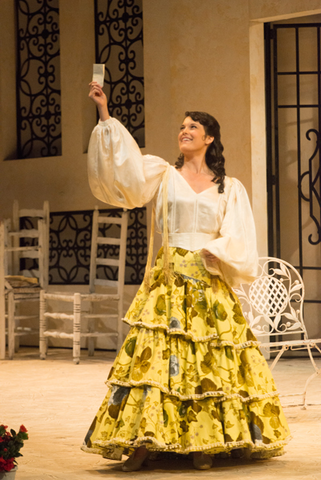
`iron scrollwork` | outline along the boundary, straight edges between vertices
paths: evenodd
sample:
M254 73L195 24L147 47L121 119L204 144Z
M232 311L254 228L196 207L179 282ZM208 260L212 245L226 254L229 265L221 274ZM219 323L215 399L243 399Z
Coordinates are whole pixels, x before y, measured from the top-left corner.
M96 59L97 63L105 64L105 88L109 104L110 114L121 121L135 138L141 148L145 143L144 122L144 88L143 65L143 33L142 10L142 0L95 0Z
M50 217L49 273L49 284L64 285L78 285L89 284L89 278L91 243L93 210L86 211L60 212L51 212ZM125 283L134 285L142 283L147 257L147 240L146 207L133 209L129 213L127 240L125 278ZM119 252L119 245L99 245L98 250L98 256L105 258L118 258ZM112 280L117 280L117 267L103 266L97 266L97 278ZM101 236L119 237L120 225L113 224L99 227ZM20 228L31 229L36 227L36 220L24 216L20 221ZM37 261L30 259L21 259L20 269L37 269ZM114 216L120 216L121 209L100 209L100 213L112 214ZM36 240L24 240L23 245L35 245Z
M315 129L310 129L306 132L306 136L309 141L311 141L310 135L313 133L316 137L316 144L315 149L312 155L309 160L309 170L303 173L300 177L300 195L305 201L309 202L310 212L310 217L316 225L317 231L317 236L316 240L313 240L313 236L311 233L308 238L310 244L314 245L318 245L321 241L321 227L320 222L321 200L321 161L320 152L321 138L320 133ZM303 179L308 175L309 183L309 194L308 196L303 193L302 185ZM313 170L314 160L318 153L318 163L315 175L313 175ZM319 213L319 220L316 216L315 210ZM314 207L315 203L317 203L317 208Z
M61 118L60 95L60 53L59 30L59 0L17 0L16 5L17 39L18 60L17 73L17 122L18 158L43 157L61 155Z
M93 211L83 211L51 213L50 242L49 284L88 284L89 280L92 216ZM136 208L129 212L125 277L125 283L134 285L142 283L147 256L147 241L146 208ZM110 267L100 266L97 270L97 277L112 280L117 278L117 267ZM113 258L118 256L118 246L99 246L98 255L107 258ZM111 236L118 236L119 225L112 225L101 228L101 234ZM106 209L99 212L116 215L120 215L121 209Z

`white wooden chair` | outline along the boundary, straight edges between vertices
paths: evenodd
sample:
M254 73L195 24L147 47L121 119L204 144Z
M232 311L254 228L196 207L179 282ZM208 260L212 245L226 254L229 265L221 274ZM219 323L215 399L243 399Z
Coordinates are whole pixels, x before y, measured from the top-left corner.
M9 359L13 359L14 351L19 349L19 337L40 332L37 328L32 328L29 323L34 319L38 319L38 313L34 314L27 313L22 316L21 311L22 306L27 307L26 302L39 302L40 296L40 290L48 284L49 244L49 205L46 201L42 210L30 209L19 210L18 204L15 200L13 222L7 220L1 221L0 248L0 334L1 338L0 353L0 358L5 358L5 332L8 336L8 347ZM20 271L20 259L35 261L36 265L30 270ZM20 220L23 216L32 219L34 228L20 229ZM20 245L24 241L25 245ZM7 319L7 329L5 325Z
M120 217L100 214L96 206L93 214L89 293L74 292L70 293L60 292L41 292L40 309L40 358L45 360L48 349L48 337L73 339L73 360L75 364L79 364L80 360L81 338L88 338L88 355L94 355L95 341L98 337L116 337L116 347L118 351L123 341L122 327L123 309L123 294L125 278L126 245L127 237L128 212L124 209ZM97 269L100 266L118 267L117 281L106 280L97 278ZM98 245L105 246L110 245L119 246L119 255L117 259L105 258L98 256ZM105 237L100 234L99 227L103 225L108 226L114 224L120 225L120 238ZM108 330L106 325L98 330L95 324L96 319L108 319L117 317L117 330L112 331ZM48 329L48 319L62 321L62 323L72 322L72 332L63 331L59 329ZM94 303L103 301L101 308L106 308L110 310L110 304L113 300L118 302L118 311L116 315L112 313L94 312ZM63 301L72 303L73 307L72 312L56 312L62 308ZM98 293L97 288L105 287L114 289L114 293ZM89 304L89 312L83 307Z
M320 347L321 339L309 339L303 316L303 306L305 291L303 280L298 271L289 263L277 258L269 257L261 257L258 277L249 285L242 285L234 290L241 302L244 315L258 340L263 339L260 348L269 350L271 354L277 354L270 368L273 369L285 351L290 350L307 350L314 370L306 381L303 392L285 394L286 397L302 396L302 402L290 405L302 405L306 409L307 401L306 397L308 387L311 381L321 373L321 368L318 368L314 359L312 349L314 348L321 353Z

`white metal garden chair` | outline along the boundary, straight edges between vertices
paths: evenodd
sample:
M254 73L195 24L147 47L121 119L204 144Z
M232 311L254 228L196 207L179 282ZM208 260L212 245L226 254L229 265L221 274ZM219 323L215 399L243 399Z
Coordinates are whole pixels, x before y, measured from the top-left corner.
M43 209L19 209L18 202L14 201L13 222L8 219L1 222L0 229L0 348L0 358L5 358L5 334L7 334L9 359L13 359L14 351L19 349L19 337L39 333L38 327L31 326L32 320L38 319L38 308L35 314L30 314L29 308L30 302L39 302L40 290L48 285L49 223L49 202L44 202ZM31 270L20 271L20 259L36 261ZM27 218L32 222L32 228L20 228L20 220L23 216ZM22 307L27 310L22 314Z
M118 351L123 341L122 325L123 311L123 296L125 277L126 245L127 238L128 212L124 209L120 217L100 214L96 206L93 214L89 293L69 292L41 292L40 309L40 358L45 360L48 349L48 337L73 340L73 361L77 365L80 361L81 338L88 338L88 355L94 355L95 341L99 337L116 337L116 347ZM118 267L117 281L96 278L98 266L113 267ZM111 245L120 247L118 258L103 258L98 255L98 246ZM120 225L120 238L104 237L99 232L100 226L108 226L114 224ZM118 314L100 312L94 313L94 304L98 302L110 310L110 304L113 300L118 303ZM117 323L117 329L111 331L106 324L98 329L95 320L111 319L116 317ZM113 293L97 293L96 287L105 287L114 289ZM72 305L72 313L63 308L65 301ZM65 326L68 322L72 322L71 331L66 331ZM54 328L48 329L48 320L56 324ZM60 320L61 328L57 328ZM66 310L61 313L61 309Z
M271 354L275 353L276 355L270 368L273 369L285 351L290 350L307 350L314 370L306 381L303 392L285 394L291 397L302 396L302 403L295 403L306 408L307 402L306 396L308 387L311 381L321 373L321 369L317 365L313 356L313 348L320 352L321 339L309 339L303 316L303 307L305 292L303 280L298 271L289 263L277 258L269 257L261 257L258 276L251 285L242 285L234 290L241 302L244 315L257 339L263 338L260 348L269 350Z

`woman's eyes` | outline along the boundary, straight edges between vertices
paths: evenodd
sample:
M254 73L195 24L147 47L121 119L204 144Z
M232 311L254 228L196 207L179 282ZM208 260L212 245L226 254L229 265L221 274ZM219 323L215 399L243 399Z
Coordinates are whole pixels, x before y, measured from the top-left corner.
M197 125L191 125L188 127L187 128L193 129L197 129ZM180 127L180 130L184 130L186 127L184 125Z

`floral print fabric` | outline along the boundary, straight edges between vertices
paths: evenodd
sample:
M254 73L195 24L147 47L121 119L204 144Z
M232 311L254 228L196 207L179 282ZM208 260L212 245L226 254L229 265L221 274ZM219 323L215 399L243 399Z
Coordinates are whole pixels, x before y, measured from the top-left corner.
M171 285L164 285L162 250L158 255L151 279L149 293L143 285L138 292L124 320L132 327L111 369L107 383L110 389L87 435L83 449L110 458L121 458L122 453L128 453L142 444L151 450L187 454L194 451L202 451L212 454L216 454L242 448L249 450L253 457L268 457L282 454L282 448L290 436L288 426L281 407L271 373L258 347L258 342L244 319L239 301L231 289L217 276L210 275L203 266L199 253L177 248L170 248L172 276Z

